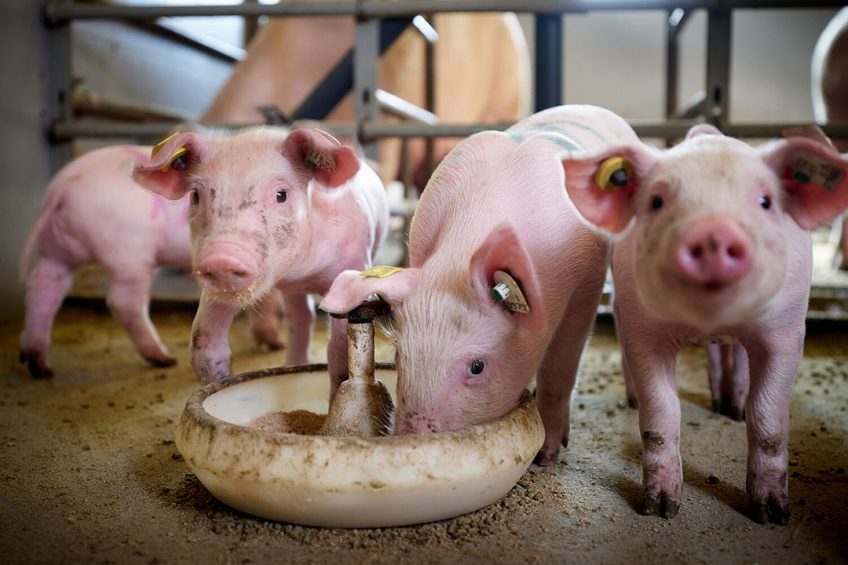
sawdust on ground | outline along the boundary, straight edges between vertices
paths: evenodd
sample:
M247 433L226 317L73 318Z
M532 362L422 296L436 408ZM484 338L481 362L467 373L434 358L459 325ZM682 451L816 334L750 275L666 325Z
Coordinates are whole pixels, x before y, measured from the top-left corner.
M331 530L276 523L242 514L214 500L188 469L174 445L174 429L186 400L197 386L188 364L188 339L193 313L186 309L156 310L152 318L180 364L170 369L150 368L135 352L126 336L103 308L80 302L65 307L57 318L51 362L57 376L51 381L33 381L16 359L20 319L5 325L0 333L3 354L0 378L0 554L6 563L215 563L310 562L406 563L691 562L695 563L760 562L826 563L848 561L848 413L848 333L842 325L812 327L793 396L789 462L792 517L789 526L757 525L745 517L745 427L711 412L703 354L696 348L686 349L679 362L682 421L681 447L685 482L681 514L672 521L638 514L641 474L637 413L625 406L616 341L609 323L600 323L583 362L583 374L573 404L571 443L552 468L531 467L509 494L493 506L453 519L413 527L361 530ZM280 364L282 355L253 347L245 321L238 319L232 337L236 373ZM312 359L323 360L324 329L312 348ZM379 343L378 361L393 358L388 343Z

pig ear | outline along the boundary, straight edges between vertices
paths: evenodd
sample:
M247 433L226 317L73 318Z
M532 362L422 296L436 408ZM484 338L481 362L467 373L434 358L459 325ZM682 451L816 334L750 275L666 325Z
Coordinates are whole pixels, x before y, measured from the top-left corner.
M338 275L318 306L323 310L331 314L346 314L358 306L370 296L375 294L392 306L402 303L415 288L420 277L420 269L403 269L395 267L385 267L379 266L362 271L346 270Z
M541 329L544 324L544 315L539 284L535 269L529 256L512 226L508 224L501 224L491 232L487 238L474 253L470 262L470 273L473 287L480 301L491 304L495 307L509 310L506 304L497 304L492 294L492 290L495 285L495 271L502 271L508 274L518 285L529 309L525 312L512 312L513 319L519 324L531 329Z
M764 160L781 182L787 196L784 207L798 225L807 230L811 230L836 218L848 205L848 161L837 153L818 141L804 138L791 138L768 145L760 150Z
M561 158L565 173L565 188L571 200L581 215L590 223L608 232L617 233L625 229L634 215L633 196L644 178L657 162L657 155L645 145L637 144L611 148L596 153L575 155L570 151Z
M359 171L360 161L354 150L349 146L343 145L328 133L315 129L296 129L288 135L283 145L282 151L285 157L298 167L302 167L306 170L319 182L329 187L337 187L347 182Z
M172 200L178 200L187 192L183 182L186 171L191 164L200 160L203 149L203 143L199 137L191 133L175 133L157 144L152 148L150 157L137 159L133 172L133 180L145 188Z

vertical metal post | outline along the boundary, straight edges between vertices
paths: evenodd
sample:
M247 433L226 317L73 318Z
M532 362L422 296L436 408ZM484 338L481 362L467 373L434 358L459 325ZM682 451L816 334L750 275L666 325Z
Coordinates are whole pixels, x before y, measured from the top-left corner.
M376 121L378 114L378 106L375 94L378 77L379 51L379 20L357 16L355 26L354 79L355 115L358 132L358 139L364 150L366 157L377 160L377 146L373 140L365 139L363 133L363 124Z
M425 65L425 93L424 108L428 111L435 113L436 95L435 44L430 41L425 41L425 51L424 55ZM425 156L424 160L425 178L429 179L435 167L435 138L429 136L425 141ZM435 20L432 14L426 14L425 18L435 26Z
M257 32L259 27L259 18L247 16L243 17L243 44L246 48ZM243 4L258 4L258 0L243 0Z
M707 36L707 64L705 112L706 121L721 129L729 122L728 112L732 23L732 13L728 8L709 10Z
M563 55L563 15L558 14L537 14L535 21L535 54L536 58L535 81L535 112L551 107L563 104L563 84L562 77Z
M70 123L73 118L73 112L72 91L73 87L72 64L72 25L70 21L65 21L48 26L46 31L48 60L47 67L47 113L45 127L49 130L55 122L60 121ZM51 139L50 152L50 164L51 174L56 172L73 157L72 141L68 139L62 140Z

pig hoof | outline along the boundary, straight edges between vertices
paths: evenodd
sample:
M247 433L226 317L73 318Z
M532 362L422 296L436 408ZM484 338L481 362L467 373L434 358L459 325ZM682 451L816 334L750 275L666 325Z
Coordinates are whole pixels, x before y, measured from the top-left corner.
M764 524L770 522L768 521L781 525L786 525L789 521L789 512L788 505L780 503L773 498L770 498L767 503L751 503L749 511L749 515L752 520L758 523Z
M720 402L719 410L716 410L716 402L714 402L714 410L736 421L744 421L744 408L734 405L732 400L728 397L723 397Z
M658 496L649 494L645 494L643 500L643 514L648 515L657 515L669 519L675 517L678 513L680 509L680 502L670 498L663 492Z
M544 448L539 451L534 460L534 463L539 466L545 467L546 466L551 466L555 464L557 460L559 452L559 449L550 450Z
M177 359L173 357L167 356L165 357L148 360L155 366L158 367L169 367L173 366L177 364Z
M48 379L54 376L53 372L39 355L23 351L20 351L19 356L20 363L26 363L30 374L33 378L40 379Z

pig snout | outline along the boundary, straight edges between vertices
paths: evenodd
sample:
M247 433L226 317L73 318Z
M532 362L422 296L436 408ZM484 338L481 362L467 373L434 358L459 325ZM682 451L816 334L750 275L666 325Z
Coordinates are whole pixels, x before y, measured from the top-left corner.
M217 245L206 252L195 268L195 274L200 284L208 289L226 292L232 292L244 290L250 287L256 279L258 271L258 267L255 260L243 250L234 245Z
M716 289L740 280L749 270L752 263L753 249L750 240L742 230L731 222L719 219L705 219L696 223L684 233L676 249L676 266L679 273L684 279L694 283L706 285L708 289Z

